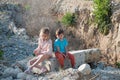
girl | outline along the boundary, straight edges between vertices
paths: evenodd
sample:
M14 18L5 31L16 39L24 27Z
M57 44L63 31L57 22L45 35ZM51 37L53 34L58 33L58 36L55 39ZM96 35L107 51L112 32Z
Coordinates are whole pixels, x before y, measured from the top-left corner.
M47 68L42 66L38 65L39 64L45 60L46 59L50 59L48 58L52 57L52 42L50 38L49 39L50 33L50 32L48 28L42 28L39 35L38 46L34 51L34 53L36 57L31 60L30 60L29 64L30 62L30 67L24 72L26 73L30 73L33 68L34 67L39 68L42 72L42 73L47 71Z

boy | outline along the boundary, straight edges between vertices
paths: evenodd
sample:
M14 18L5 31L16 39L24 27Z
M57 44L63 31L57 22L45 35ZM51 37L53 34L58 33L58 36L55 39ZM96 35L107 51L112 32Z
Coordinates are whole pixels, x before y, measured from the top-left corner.
M62 69L64 66L64 59L67 57L70 59L72 67L76 66L75 65L75 59L73 55L67 52L69 51L67 51L68 41L67 42L66 38L64 38L64 33L63 29L58 29L56 32L56 36L57 38L54 43L54 47L55 55L57 59L61 66Z

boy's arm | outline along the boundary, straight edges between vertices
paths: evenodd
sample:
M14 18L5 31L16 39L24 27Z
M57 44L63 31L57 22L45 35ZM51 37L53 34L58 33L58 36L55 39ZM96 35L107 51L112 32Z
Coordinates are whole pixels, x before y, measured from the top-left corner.
M68 52L67 46L66 45L65 49L66 55Z
M60 52L60 48L58 47L57 46L57 51L65 57L66 57L66 55Z
M57 48L57 52L60 52L60 48L58 46Z
M67 45L65 48L66 52L65 50L66 54L66 57L68 57L68 52Z
M67 45L68 47L68 43L67 39L65 39L66 43L65 48L66 58L68 55L68 50Z

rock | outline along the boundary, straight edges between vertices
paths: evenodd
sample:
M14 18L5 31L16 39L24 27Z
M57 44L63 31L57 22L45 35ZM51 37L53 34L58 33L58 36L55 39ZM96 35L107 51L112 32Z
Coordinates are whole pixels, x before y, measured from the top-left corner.
M58 71L60 72L51 72L46 75L46 76L48 79L49 80L67 80L67 79L70 80L78 80L82 78L81 76L82 76L77 69L69 68L69 69ZM68 78L69 78L70 79L68 79Z
M20 68L16 67L15 70L16 74L17 73L23 72L22 71Z
M32 75L27 75L26 78L26 80L30 80L35 77Z
M14 69L10 67L6 69L5 70L3 74L4 77L10 76L15 77L18 75L16 74L20 71Z
M54 2L54 6L53 6L54 8L54 12L58 13L62 13L71 12L72 13L76 11L77 9L79 11L81 9L86 9L86 8L91 10L94 8L92 7L93 1L86 1L82 0L84 1L76 0L72 1L68 0L55 0ZM56 1L56 2L55 3L55 1Z
M18 66L22 71L23 69L23 71L27 69L28 66L27 65L28 61L33 58L33 56L31 57L27 57L27 58L20 61L17 61L14 65L14 66Z
M44 77L38 77L38 80L50 80L46 77L42 78Z
M105 64L102 62L100 62L97 64L97 68L104 69L105 68Z
M12 76L8 77L0 79L1 80L13 80Z
M110 80L108 76L103 76L102 75L101 80Z
M87 62L85 63L90 62L92 62L96 61L97 62L100 58L100 50L98 49L88 49L84 50L72 51L69 52L75 56L75 59L76 63L75 68L79 68L77 67L84 63ZM59 70L60 65L59 64L54 54L53 53L53 57L49 59L42 62L42 64L39 64L45 66L45 68L46 66L49 71L55 71ZM18 62L21 66L22 67L25 69L26 67L27 69L27 65L26 65L27 63L29 68L30 66L28 61L34 57L28 57L28 58ZM64 69L72 67L71 66L71 64L69 59L65 59L64 65L65 63ZM35 73L39 73L39 75L41 71L38 69L37 68L33 68L32 72L33 71Z
M78 69L83 75L87 75L91 73L91 69L89 65L87 64L82 64Z
M5 66L2 62L0 65L0 76L4 71L4 70L8 68L9 67Z
M78 68L81 64L85 63L98 62L100 59L101 55L101 51L98 49L94 49L96 48L92 49L80 50L75 51L71 51L69 52L75 56L75 59L76 63L75 68Z
M26 74L22 72L20 73L18 73L17 76L18 79L22 79L25 80L27 75L28 74Z

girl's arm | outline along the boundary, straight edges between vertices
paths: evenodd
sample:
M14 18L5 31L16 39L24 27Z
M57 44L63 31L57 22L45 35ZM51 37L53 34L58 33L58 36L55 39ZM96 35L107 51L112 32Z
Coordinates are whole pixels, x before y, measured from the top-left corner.
M53 50L52 46L52 42L53 41L49 40L45 49L46 50L41 53L46 54L52 55Z
M50 39L47 49L46 54L48 54L52 55L53 50L52 45L52 41Z
M37 57L40 53L39 48L37 48L34 50L34 53Z
M38 47L34 50L34 54L37 56L40 55L40 51L41 47L40 49L40 44L41 42L39 37L38 42Z

